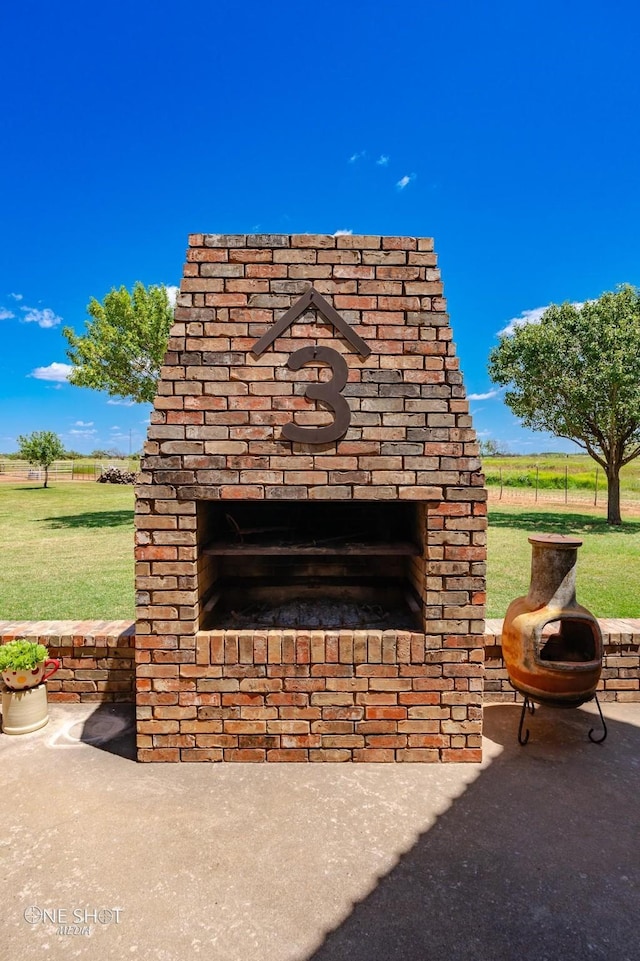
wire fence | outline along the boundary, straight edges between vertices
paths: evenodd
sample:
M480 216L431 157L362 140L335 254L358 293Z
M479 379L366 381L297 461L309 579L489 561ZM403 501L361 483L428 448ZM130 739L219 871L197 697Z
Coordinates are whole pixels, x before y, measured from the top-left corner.
M501 503L528 506L562 505L580 507L589 507L606 513L607 503L607 492L606 488L591 492L584 490L569 489L565 490L551 489L540 489L536 491L530 488L498 487L492 485L487 487L489 502L495 504ZM622 491L620 499L621 511L630 510L634 513L640 512L640 495L636 492L628 492Z
M563 471L552 471L538 468L520 469L488 468L485 473L485 480L491 500L507 500L513 502L535 503L539 502L590 505L594 507L606 506L608 495L606 476L599 466L592 471L572 471L567 464ZM621 502L640 503L640 487L637 476L632 476L622 485L620 494Z
M48 480L52 482L59 481L95 481L107 468L116 466L124 470L139 471L139 461L126 459L118 462L111 461L65 460L56 461L48 468ZM45 481L45 470L18 459L0 459L0 481L10 482L31 481Z

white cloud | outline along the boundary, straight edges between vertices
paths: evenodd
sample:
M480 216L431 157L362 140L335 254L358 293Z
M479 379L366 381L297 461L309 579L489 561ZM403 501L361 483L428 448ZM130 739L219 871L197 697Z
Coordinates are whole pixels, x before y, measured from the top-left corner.
M387 166L389 162L389 156L384 154L380 156L376 162L377 165L383 166Z
M121 400L115 399L109 399L107 402L108 405L117 406L122 406L129 407L134 406L135 401L122 399Z
M492 389L487 392L483 393L475 393L469 394L467 399L470 401L482 401L492 399L500 394L500 389Z
M15 314L11 311L5 308L0 307L0 320L4 320L14 318Z
M122 428L118 425L114 425L109 428L112 431L120 431L121 429Z
M349 163L354 163L366 156L366 151L362 150L363 151L356 152L349 157Z
M404 190L409 183L416 179L416 176L413 172L412 174L403 176L396 184L396 187L401 190Z
M15 293L11 292L9 296L13 299L17 301L21 301L23 299L23 295L19 293Z
M37 323L42 328L52 328L61 323L62 317L55 314L53 310L49 308L39 309L24 306L20 308L25 314L21 321L26 323L31 322Z
M528 323L539 323L542 316L547 307L540 307L529 310L522 311L519 317L513 318L507 323L507 325L498 332L498 336L510 336L514 333L516 328L523 326Z
M68 433L73 436L78 437L90 437L97 434L97 430L95 429L70 429Z
M93 427L94 423L95 422L84 422L81 420L77 420L79 421L74 422L74 427L87 428Z
M178 287L174 285L165 285L169 303L171 307L175 307L177 295L179 291Z
M340 230L335 231L333 235L335 237L352 235L353 233L352 229L338 229Z
M62 383L67 381L73 369L71 365L55 362L46 367L38 367L33 370L29 376L38 379L51 382Z
M530 323L534 324L539 323L544 313L550 305L544 306L522 311L520 315L508 321L507 325L498 332L498 336L512 336L516 329ZM584 302L575 302L571 305L577 309L582 307Z

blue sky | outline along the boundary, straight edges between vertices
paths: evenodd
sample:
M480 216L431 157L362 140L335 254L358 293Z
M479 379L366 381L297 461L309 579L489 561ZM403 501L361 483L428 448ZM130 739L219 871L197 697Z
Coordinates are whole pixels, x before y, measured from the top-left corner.
M16 450L16 434L45 429L57 431L67 446L85 452L97 447L140 448L149 408L110 403L106 395L66 384L64 324L82 330L88 301L124 284L179 283L189 232L337 232L434 236L476 430L518 452L569 449L566 443L523 431L492 388L485 369L488 352L507 323L556 301L583 301L623 282L640 284L640 153L638 45L640 10L635 0L539 2L410 0L400 5L373 0L323 0L322 4L217 0L189 5L161 0L101 4L25 0L5 6L0 22L4 42L0 68L2 150L0 154L0 451Z

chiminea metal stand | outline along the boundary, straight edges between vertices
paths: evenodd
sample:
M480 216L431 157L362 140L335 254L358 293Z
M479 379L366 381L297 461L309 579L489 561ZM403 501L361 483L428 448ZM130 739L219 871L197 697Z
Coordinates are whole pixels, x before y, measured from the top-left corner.
M524 746L529 740L529 730L522 731L527 710L534 715L536 702L559 708L574 708L595 699L603 729L601 737L595 737L591 728L588 738L595 743L602 743L607 735L607 728L596 692L602 669L602 634L597 620L588 610L577 603L575 589L577 550L583 544L579 538L549 534L528 537L532 547L531 580L528 594L511 602L505 617L502 635L503 656L511 684L524 698L518 732L519 743Z
M524 720L527 709L533 717L535 713L535 702L525 694L520 719L518 731L518 740L520 744L524 746L528 743L530 732L528 728L523 733ZM603 730L602 736L598 737L593 737L594 728L591 728L588 733L589 739L594 743L602 743L606 738L608 733L606 724L597 695L594 694L591 700L595 700L598 710ZM563 707L573 707L578 705L564 705L556 704L547 706Z

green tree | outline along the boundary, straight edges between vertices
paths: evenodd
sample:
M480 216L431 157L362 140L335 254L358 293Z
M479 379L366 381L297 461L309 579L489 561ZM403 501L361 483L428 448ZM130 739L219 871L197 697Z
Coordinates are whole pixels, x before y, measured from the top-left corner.
M487 438L485 439L481 439L479 443L481 457L491 457L500 455L504 451L501 451L499 443L495 440L491 438Z
M48 488L48 470L51 464L65 455L65 449L58 435L50 431L39 431L26 435L19 435L17 439L20 449L20 455L31 464L41 467L45 471L44 488Z
M640 290L628 284L581 305L551 305L544 313L539 324L529 323L517 328L512 335L503 335L489 356L489 372L493 381L508 388L504 400L526 427L573 440L604 468L608 481L608 524L621 524L619 471L640 454Z
M92 320L86 320L86 335L76 335L71 327L62 328L70 347L66 354L74 367L68 381L75 385L106 391L111 395L130 399L136 402L152 402L155 396L157 381L165 353L172 320L172 312L165 285L146 287L138 281L130 293L124 286L107 294L102 302L92 298L87 308Z

